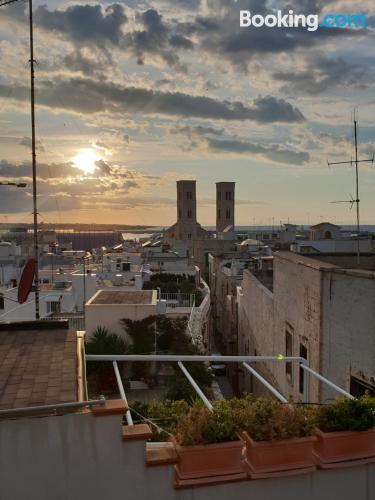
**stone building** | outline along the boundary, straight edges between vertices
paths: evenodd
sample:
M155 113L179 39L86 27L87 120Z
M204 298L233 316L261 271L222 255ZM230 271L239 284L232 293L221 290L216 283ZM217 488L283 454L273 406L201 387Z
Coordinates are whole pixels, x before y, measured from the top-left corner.
M234 232L235 220L235 182L218 182L216 185L216 230L217 234L221 233L225 231L230 232Z
M238 354L300 356L307 359L311 367L354 395L368 391L375 393L375 272L367 270L344 269L336 265L288 252L276 252L274 256L273 283L272 287L248 270L244 270L242 287L238 294ZM302 398L303 378L302 372L297 365L284 363L268 365L257 363L257 369L287 397ZM310 401L324 401L337 395L326 386L322 386L314 379L310 379L309 387ZM245 372L239 375L239 386L241 390L258 391L259 387Z
M176 241L182 240L187 242L207 237L207 233L197 221L196 180L179 180L177 183L177 222L164 232L164 238L166 242L172 244Z

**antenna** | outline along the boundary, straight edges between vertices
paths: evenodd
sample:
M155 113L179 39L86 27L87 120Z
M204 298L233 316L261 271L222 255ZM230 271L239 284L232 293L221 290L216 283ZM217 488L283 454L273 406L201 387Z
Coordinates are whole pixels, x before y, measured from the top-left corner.
M351 159L350 161L334 162L328 162L328 166L348 164L352 166L355 165L356 194L355 200L351 194L349 200L344 200L334 201L330 203L350 203L350 209L352 209L354 204L356 205L357 234L357 266L360 267L360 209L359 186L359 171L358 164L360 163L367 162L374 163L374 156L370 159L358 160L358 128L357 111L358 110L354 109L354 134L355 156L355 160Z
M32 148L32 168L33 190L33 221L34 243L34 262L35 266L34 279L35 301L35 318L40 320L39 301L39 265L38 242L38 219L37 204L36 161L36 145L35 122L35 86L34 67L35 63L34 56L33 21L33 15L32 0L28 0L29 8L29 27L30 49L30 93L31 115ZM16 2L19 0L0 0L0 8Z

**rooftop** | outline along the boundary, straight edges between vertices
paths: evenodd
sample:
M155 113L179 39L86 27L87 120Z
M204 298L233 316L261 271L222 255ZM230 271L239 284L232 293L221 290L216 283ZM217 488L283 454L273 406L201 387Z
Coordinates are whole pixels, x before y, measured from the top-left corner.
M153 290L141 291L113 291L99 290L88 303L88 305L122 304L126 305L131 304L135 305L146 304L152 304L155 302L153 300L154 292Z
M78 401L78 380L77 333L68 329L66 322L45 322L30 322L7 324L0 324L0 409L8 409Z

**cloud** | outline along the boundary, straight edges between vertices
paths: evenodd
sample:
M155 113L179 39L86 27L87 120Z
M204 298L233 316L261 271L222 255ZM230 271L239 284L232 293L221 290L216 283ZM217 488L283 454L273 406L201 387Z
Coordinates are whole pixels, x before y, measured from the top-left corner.
M110 175L111 173L111 168L108 163L107 164L104 160L100 159L100 160L95 161L95 166L99 169L102 174L106 175Z
M304 71L278 71L273 73L273 78L287 83L282 90L289 93L294 93L316 95L339 87L348 88L364 88L368 85L365 80L368 75L367 68L354 64L350 64L341 57L336 59L332 59L324 56L312 58L309 67Z
M32 146L32 143L31 138L24 136L19 142L19 144L26 147L31 150ZM36 141L36 150L40 152L44 152L45 150L44 146L42 145L40 141Z
M171 134L179 134L187 136L188 138L192 138L193 136L210 135L220 136L224 134L224 129L218 129L211 127L202 126L198 125L199 126L194 126L187 125L169 129Z
M41 213L51 211L66 211L85 208L93 209L100 204L115 208L121 200L125 200L130 195L141 193L136 197L141 199L147 191L162 182L162 177L151 175L139 170L130 170L125 166L116 164L111 165L103 160L99 160L95 163L98 169L93 175L88 176L68 162L63 164L37 164L38 178L37 190L38 194L38 207ZM31 192L32 188L31 171L31 166L29 162L25 162L17 164L0 160L0 178L6 180L23 180L27 182L27 188L17 190L17 196L14 195L14 190L4 188L1 193L0 202L0 213L32 212L32 201Z
M136 20L143 25L144 30L135 30L126 34L122 44L125 49L130 49L137 59L138 64L144 64L147 55L156 56L163 60L170 66L181 71L186 71L186 66L182 65L178 56L176 50L189 50L193 48L193 44L191 40L185 36L175 32L175 27L164 22L161 14L156 9L150 9L138 15Z
M91 79L71 78L73 79L58 79L38 82L38 103L47 107L67 110L86 114L104 112L108 112L126 114L139 113L143 115L164 115L188 118L193 117L210 119L244 121L248 120L260 123L266 123L281 122L288 123L305 121L301 111L283 99L279 99L272 96L258 97L249 106L238 101L219 100L210 97L189 95L181 92L162 92L144 88L134 87L126 87L105 81L95 81ZM28 87L12 86L12 94L9 86L0 84L0 97L16 99L22 101L29 101Z
M310 32L305 28L283 28L271 29L266 27L254 28L240 28L239 23L239 12L243 9L265 16L274 12L275 3L267 2L263 0L206 0L205 14L196 16L193 20L179 24L178 28L180 32L198 38L197 45L200 51L204 51L222 60L226 60L243 71L251 71L251 64L255 58L259 58L269 55L289 54L299 49L308 50L312 47L326 44L329 40L338 38L342 39L347 37L356 38L368 36L368 30L357 30L320 28L315 32ZM295 0L284 1L278 0L277 8L285 12L292 8L295 13L319 13L324 4L320 1L310 0L303 1Z
M123 6L115 3L103 8L99 5L74 5L70 6L65 10L57 10L51 11L44 5L38 7L34 14L35 24L47 30L53 31L68 37L74 42L78 44L84 44L88 43L97 45L109 43L115 45L119 44L122 34L122 27L128 21Z
M81 48L76 48L74 51L62 57L58 58L53 68L55 70L62 67L75 72L80 72L88 76L99 75L108 70L109 68L114 67L114 63L110 54L111 53L97 51L90 54L90 56L86 55Z
M295 165L302 165L308 162L310 158L308 152L299 152L283 148L281 145L262 145L235 139L224 139L206 138L206 143L210 150L217 152L221 152L238 154L259 156L274 162Z

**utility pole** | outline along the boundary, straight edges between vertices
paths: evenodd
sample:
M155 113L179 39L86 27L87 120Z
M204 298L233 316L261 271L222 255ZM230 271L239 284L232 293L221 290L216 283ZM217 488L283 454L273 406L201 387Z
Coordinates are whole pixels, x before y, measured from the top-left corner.
M354 163L355 167L356 193L355 200L352 196L350 200L344 200L334 201L330 203L349 203L351 209L355 202L356 206L356 218L357 240L357 266L360 267L360 209L359 186L359 169L358 164L360 163L367 162L374 163L374 156L370 159L358 160L358 122L357 117L354 111L354 136L355 156L355 160L346 161L338 162L328 162L328 166L348 164L352 166Z
M30 76L31 90L30 94L31 98L31 121L32 143L32 168L33 190L33 219L34 241L34 249L35 271L34 279L35 293L35 318L40 320L39 301L39 260L38 237L38 223L37 200L36 169L36 148L35 125L35 94L34 55L33 28L33 19L32 0L29 0L29 19L30 41Z
M35 318L40 320L39 299L39 262L38 239L38 223L37 200L36 169L36 149L35 126L35 83L34 66L35 62L34 57L33 28L33 17L32 0L29 0L29 24L30 46L30 92L31 114L32 164L33 194L33 215L34 247L35 272L34 276L35 306ZM14 3L19 0L0 0L0 7L2 7ZM17 187L24 187L22 184Z

